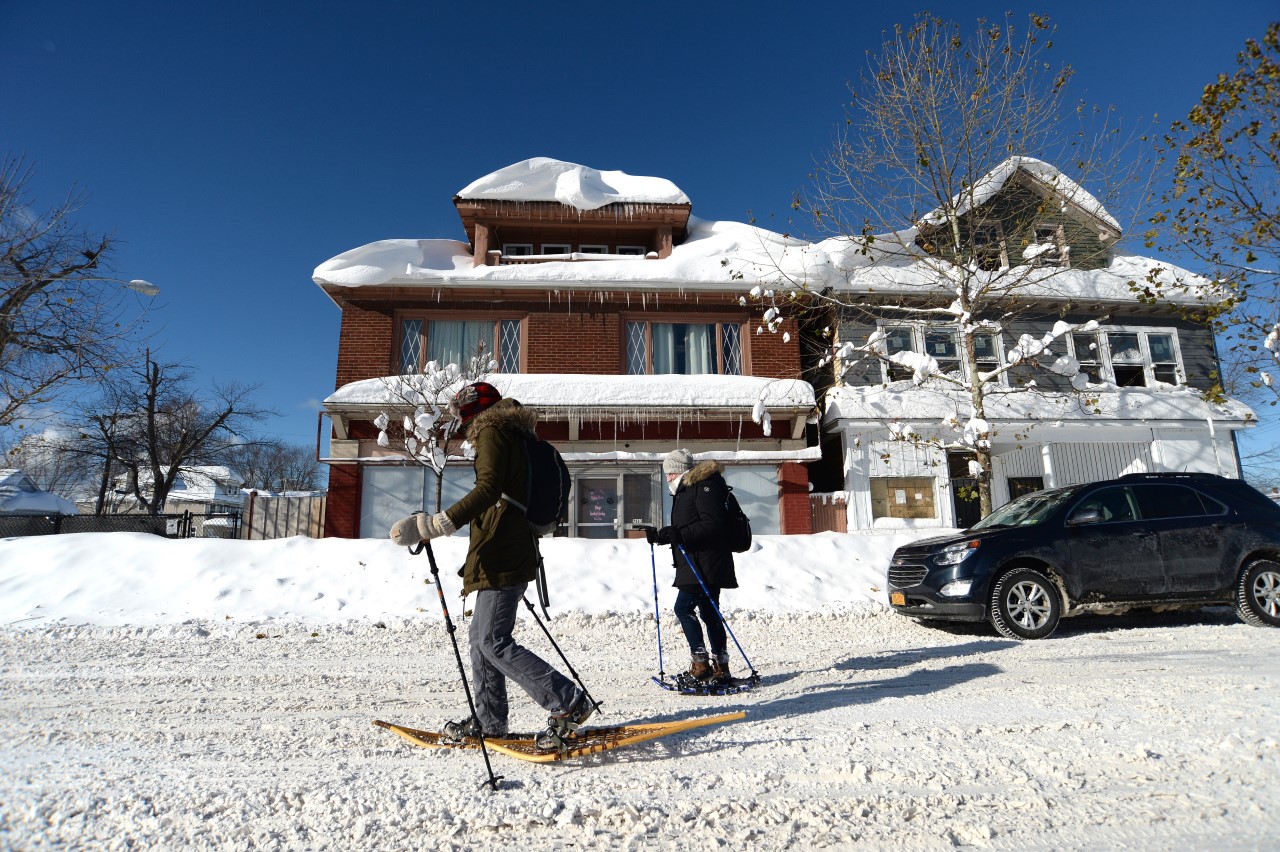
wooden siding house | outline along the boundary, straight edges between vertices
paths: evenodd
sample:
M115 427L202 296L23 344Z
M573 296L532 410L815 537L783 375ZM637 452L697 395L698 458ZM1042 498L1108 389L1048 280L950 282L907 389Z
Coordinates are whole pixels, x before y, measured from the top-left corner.
M1234 433L1255 423L1249 408L1231 400L1212 401L1219 367L1213 334L1206 326L1186 319L1176 302L1214 297L1212 284L1172 265L1119 251L1120 225L1089 195L1047 163L1015 157L976 183L975 204L960 207L955 222L936 213L923 218L915 229L877 240L870 258L856 250L832 251L827 281L846 306L825 320L836 327L837 342L865 348L875 339L882 354L904 353L894 362L870 356L837 363L837 372L815 382L826 393L822 428L825 472L846 492L849 530L899 526L965 527L978 520L977 501L970 496L973 454L949 424L965 421L971 411L963 388L912 371L925 355L935 371L963 378L957 320L932 311L956 300L955 277L948 274L949 257L1004 293L966 323L988 322L988 331L972 338L981 372L1017 362L1018 366L986 384L992 460L989 472L994 507L1029 491L1120 476L1127 472L1198 471L1240 477ZM1172 302L1138 298L1142 286L1153 274L1178 294ZM1049 340L1048 347L1026 358L1027 342Z
M760 534L810 532L807 464L818 457L807 435L817 418L813 388L800 380L800 354L795 334L763 334L762 308L741 298L743 287L726 268L760 245L759 230L742 224L693 219L689 198L670 182L540 158L514 164L468 185L453 199L466 239L387 240L353 249L318 266L313 279L342 311L335 392L323 403L331 427L322 459L330 465L326 536L383 537L394 520L415 510L436 510L434 472L407 459L402 444L379 445L378 415L396 420L407 412L391 390L400 377L418 373L428 364L463 363L481 341L498 368L484 378L540 413L539 434L562 450L573 475L570 519L560 534L597 538L628 537L633 521L660 525L670 501L660 467L664 454L679 446L726 463L726 476ZM470 465L460 458L445 469L442 504L447 507L472 485Z

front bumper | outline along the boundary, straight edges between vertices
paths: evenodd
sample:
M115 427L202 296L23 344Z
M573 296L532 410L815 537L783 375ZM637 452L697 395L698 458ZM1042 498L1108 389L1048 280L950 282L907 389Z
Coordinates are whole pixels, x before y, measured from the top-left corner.
M963 598L959 599L942 597L931 590L922 588L903 590L890 588L890 605L895 612L911 617L941 620L968 621L984 621L987 617L986 606L981 602ZM903 603L897 603L899 594Z

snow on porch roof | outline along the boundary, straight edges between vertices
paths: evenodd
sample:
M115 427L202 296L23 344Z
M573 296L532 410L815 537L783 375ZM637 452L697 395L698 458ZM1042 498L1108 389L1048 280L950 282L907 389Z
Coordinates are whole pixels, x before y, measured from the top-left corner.
M643 408L657 410L752 409L759 400L769 409L811 410L816 404L813 387L805 381L744 376L698 375L493 374L485 378L506 397L512 397L527 405L545 409L586 409L597 411ZM354 406L403 406L412 389L404 377L392 376L363 380L345 385L323 400L326 408L339 409Z
M1248 406L1232 399L1222 404L1208 403L1193 388L1164 386L1159 388L1107 388L1085 393L1089 403L1071 393L1021 390L989 393L986 400L987 420L995 423L1110 422L1141 422L1146 424L1195 422L1203 424L1210 420L1224 428L1235 429L1256 425L1256 417ZM823 421L865 421L881 424L889 422L941 422L953 414L962 424L970 418L967 394L952 390L915 387L908 382L899 382L886 386L864 387L836 387L828 391Z

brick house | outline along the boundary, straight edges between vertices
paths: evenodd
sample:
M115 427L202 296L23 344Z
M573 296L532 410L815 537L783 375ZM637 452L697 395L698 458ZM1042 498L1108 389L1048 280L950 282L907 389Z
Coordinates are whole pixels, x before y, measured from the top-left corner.
M330 465L326 536L382 537L396 517L435 505L435 474L378 440L378 414L400 415L392 389L398 377L421 371L426 363L463 363L482 342L498 368L485 379L540 413L539 434L560 448L572 472L571 517L561 534L598 538L626 537L631 522L659 523L669 503L660 459L677 445L727 464L726 477L760 534L810 532L807 464L819 456L809 437L817 418L813 388L799 379L801 354L795 324L786 321L769 334L762 308L740 297L745 286L731 271L772 250L779 237L741 223L698 221L687 196L669 181L538 158L512 165L471 183L454 198L466 239L386 240L350 250L318 266L313 279L342 311L335 392L323 402L332 430L323 460ZM460 460L445 469L442 503L447 506L470 487L470 465Z

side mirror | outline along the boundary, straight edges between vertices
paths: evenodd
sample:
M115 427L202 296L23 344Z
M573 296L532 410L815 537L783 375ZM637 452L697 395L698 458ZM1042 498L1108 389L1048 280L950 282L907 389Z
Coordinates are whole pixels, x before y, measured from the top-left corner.
M1067 523L1071 526L1077 526L1101 523L1104 519L1101 509L1095 506L1090 506L1081 508L1072 514L1068 519Z

